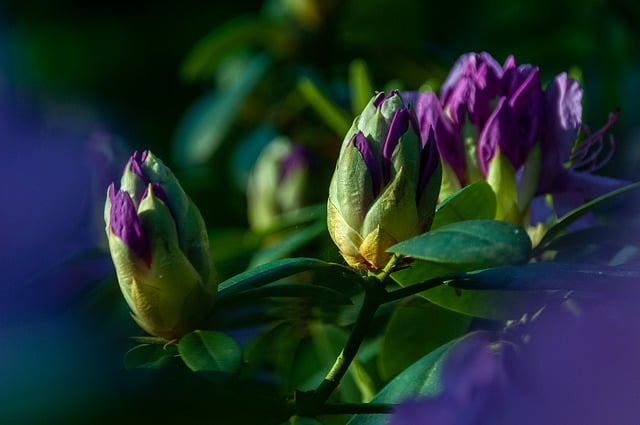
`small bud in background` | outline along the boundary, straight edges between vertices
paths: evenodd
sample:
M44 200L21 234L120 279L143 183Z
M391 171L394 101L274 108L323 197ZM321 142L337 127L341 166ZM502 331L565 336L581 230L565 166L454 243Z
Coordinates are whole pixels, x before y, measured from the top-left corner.
M150 334L170 339L177 338L194 329L208 315L215 296L216 285L214 281L205 224L196 206L188 197L170 170L150 152L146 151L141 154L137 152L131 157L125 168L121 181L121 186L118 191L113 183L109 186L105 208L106 233L120 288L137 324Z
M250 226L255 232L261 232L270 229L278 220L283 213L294 211L306 205L308 186L309 167L311 160L309 152L302 146L291 142L285 137L278 137L271 142L263 149L254 166L249 177L247 192L247 198L248 218Z
M374 271L382 269L392 256L385 251L394 244L427 231L432 221L440 187L441 167L433 132L423 139L412 107L406 105L398 92L394 91L389 94L380 93L373 98L355 121L345 137L331 183L328 204L328 226L330 234L348 264L353 267Z

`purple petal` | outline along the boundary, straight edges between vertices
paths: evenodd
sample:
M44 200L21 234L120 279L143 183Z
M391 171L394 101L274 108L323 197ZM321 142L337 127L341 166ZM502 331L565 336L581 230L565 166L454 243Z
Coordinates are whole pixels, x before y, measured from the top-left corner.
M375 97L373 101L373 105L377 108L380 108L381 104L382 106L383 101L387 99L387 97L384 92L379 92Z
M142 163L145 161L149 151L145 151L141 154L136 150L129 160L128 165L133 173L140 177L145 184L149 184L149 179L145 174L142 169Z
M459 125L463 124L467 113L472 123L482 127L490 115L492 98L500 94L500 80L502 76L502 68L488 53L484 52L480 54L474 53L466 54L460 57L442 86L442 97L443 105L448 108L455 123Z
M581 126L582 106L582 89L578 81L568 78L565 72L558 75L548 87L544 96L544 119L541 129L540 139L542 154L542 168L544 172L541 177L538 193L548 193L553 191L553 181L557 180L557 174L564 169L563 165L570 157L572 147Z
M509 107L505 97L501 97L495 110L489 118L479 138L477 154L481 171L486 176L491 162L500 147L503 154L513 163L511 159L517 147L516 133L516 129L512 110Z
M424 151L428 144L430 137L434 138L439 153L442 158L455 172L460 182L464 182L464 176L466 168L466 161L463 142L460 136L460 129L455 126L445 115L440 102L435 93L431 92L422 93L412 92L402 94L406 103L414 105L420 131L421 139Z
M385 183L390 181L391 177L392 157L401 137L406 133L409 128L409 122L411 118L411 112L409 108L401 108L396 111L392 119L387 136L382 147L382 178Z
M431 127L427 141L420 154L420 173L417 191L418 196L416 200L418 203L426 187L438 166L440 161L435 135L434 127Z
M109 197L111 204L109 225L114 234L119 238L135 253L146 261L150 261L150 248L147 239L143 233L139 219L133 201L127 192L115 190L115 185L112 183L109 187Z
M364 134L360 130L353 136L352 142L358 151L359 151L368 170L372 181L373 194L374 198L380 193L382 186L382 175L379 162L369 143Z

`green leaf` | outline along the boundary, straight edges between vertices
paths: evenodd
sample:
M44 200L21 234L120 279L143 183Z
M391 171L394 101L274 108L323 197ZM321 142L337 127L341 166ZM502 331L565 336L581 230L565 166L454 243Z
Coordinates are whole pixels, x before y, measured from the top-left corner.
M442 390L441 374L443 366L455 349L463 344L472 343L475 339L480 343L488 340L485 332L474 332L441 346L411 365L398 375L390 382L372 399L371 403L399 403L411 398L422 397L436 397ZM363 414L354 416L347 425L382 425L387 423L388 415L370 415Z
M126 369L143 368L151 368L153 369L160 368L167 364L176 353L176 349L174 345L167 345L165 346L153 343L155 344L141 344L134 347L125 354L124 363Z
M312 258L291 258L276 261L256 267L232 277L224 281L219 285L218 298L219 299L244 291L257 288L280 279L286 277L310 270L325 269L325 271L330 271L338 280L346 274L352 278L359 275L355 271L345 266Z
M525 231L518 226L507 222L494 220L469 220L451 224L407 240L392 246L388 251L439 265L451 266L460 270L469 270L471 266L477 269L504 264L522 263L528 260L531 252L531 242Z
M242 361L242 351L238 344L230 337L222 333L216 331L196 330L182 337L178 345L178 351L182 359L189 369L196 372L213 372L233 374L239 371Z
M355 59L349 65L349 84L351 95L351 100L352 112L354 116L359 115L366 106L374 94L374 90L372 85L368 68L366 62L361 59Z
M640 188L640 182L636 182L613 191L592 200L573 210L562 217L549 229L547 231L534 251L534 255L536 255L544 250L551 241L572 223L581 217L591 212L602 204L620 195L630 191L635 190Z
M496 211L496 198L492 188L486 181L481 180L471 184L456 192L438 205L431 229L434 230L449 224L465 220L488 219L494 219Z
M418 294L441 307L466 315L492 320L518 320L526 313L533 313L548 302L549 298L544 293L536 291L465 290L446 285L442 285Z
M318 87L308 78L304 77L298 83L298 88L300 92L307 101L316 111L329 127L341 138L346 134L351 124L347 114L322 93Z
M225 308L238 301L245 302L250 302L254 300L268 297L291 298L305 298L315 304L326 304L331 306L342 305L351 305L352 303L349 297L335 290L322 286L310 284L282 283L275 283L253 289L247 290L225 298Z
M381 376L384 380L389 380L419 359L445 343L462 335L468 328L472 318L442 308L420 298L416 298L408 302L398 305L387 324L380 354L378 358L378 365Z
M460 272L483 269L506 264L522 263L528 259L531 251L531 243L525 232L519 227L506 222L491 220L469 220L448 225L396 245L389 250L417 258L410 266L391 274L392 278L402 286L408 286L434 278ZM422 292L419 295L444 308L472 316L493 319L517 319L533 305L539 305L540 294L516 294L497 291L490 293L483 291L464 291L447 286L442 285Z
M637 291L640 281L640 271L635 269L588 264L551 262L541 262L515 266L505 266L468 273L463 277L447 282L451 286L466 289L471 289L515 291L569 290L580 291L601 292L610 294Z
M173 147L174 156L177 162L184 166L200 165L207 162L220 146L235 119L236 114L245 98L262 78L271 65L271 59L265 54L259 54L252 57L238 72L235 79L230 85L210 93L199 100L189 109L179 125Z

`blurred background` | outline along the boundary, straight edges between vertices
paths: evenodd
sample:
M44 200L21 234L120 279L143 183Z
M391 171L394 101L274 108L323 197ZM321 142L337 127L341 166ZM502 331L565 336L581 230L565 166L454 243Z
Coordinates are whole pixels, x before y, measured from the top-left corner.
M636 181L640 152L640 3L630 0L541 0L537 2L385 0L284 0L217 2L194 1L164 2L5 0L0 5L0 207L0 423L167 423L180 417L180 423L202 423L202 418L232 417L233 406L213 412L206 402L209 383L176 371L123 370L122 356L130 346L126 337L139 334L121 301L103 238L102 205L108 183L115 181L132 151L150 149L170 166L199 207L211 231L212 255L222 279L272 257L271 253L255 259L266 234L249 212L259 201L247 196L250 171L262 151L275 139L303 145L314 184L298 192L293 183L292 196L303 197L302 206L324 202L331 172L344 132L361 105L350 84L361 73L368 75L373 90L438 88L454 61L466 51L488 51L501 63L512 53L518 62L539 65L544 82L564 70L581 79L585 90L584 121L595 131L617 107L622 113L613 128L617 152L601 173ZM322 258L335 258L335 251L322 247L315 253ZM279 252L287 255L299 247L294 244Z

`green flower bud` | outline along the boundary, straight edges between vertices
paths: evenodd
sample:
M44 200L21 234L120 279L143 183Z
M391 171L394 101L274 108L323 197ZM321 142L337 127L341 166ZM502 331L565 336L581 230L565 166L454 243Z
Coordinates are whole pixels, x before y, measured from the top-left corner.
M330 234L349 266L375 271L382 269L392 256L385 251L394 244L427 231L431 224L440 187L441 177L440 160L432 134L423 141L420 137L421 133L413 110L405 105L399 93L395 91L386 96L382 92L374 97L356 120L345 138L331 183L328 204L328 226Z
M215 297L217 284L214 279L205 224L195 204L191 201L169 169L150 152L146 151L140 155L136 151L129 161L122 176L120 190L116 190L114 183L109 186L105 208L106 233L120 288L135 320L141 328L152 335L173 339L181 336L197 327L209 313Z

